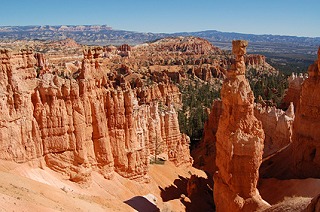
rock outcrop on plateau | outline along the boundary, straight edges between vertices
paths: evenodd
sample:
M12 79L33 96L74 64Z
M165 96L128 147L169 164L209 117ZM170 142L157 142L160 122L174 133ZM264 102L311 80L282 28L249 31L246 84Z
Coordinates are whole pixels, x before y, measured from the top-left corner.
M300 98L300 102L297 108L296 115L293 125L293 149L294 167L294 171L297 177L302 178L314 177L319 178L320 176L320 106L320 97L319 93L320 87L320 48L319 46L318 54L318 58L314 64L310 65L308 69L308 73L309 77L303 82L301 90Z
M180 101L179 89L175 85L168 83L158 83L145 87L139 85L132 87L124 78L104 69L101 65L101 48L84 50L84 57L78 78L65 77L50 73L44 73L37 78L35 64L43 68L45 59L39 54L34 55L32 51L28 49L22 50L16 53L5 49L0 49L0 158L21 163L32 161L40 166L45 166L64 174L74 181L82 181L90 179L92 170L98 171L107 178L111 177L114 171L125 177L132 179L146 177L149 161L155 153L177 164L190 164L192 160L189 154L189 137L180 133L176 110L172 105Z
M227 73L227 77L223 84L221 92L222 104L222 111L216 136L217 137L216 148L216 163L218 170L214 177L214 199L217 211L255 211L264 207L268 207L268 205L261 197L257 188L257 184L259 177L259 167L262 161L264 134L261 122L256 119L254 115L254 96L249 84L245 77L245 73L246 69L244 57L248 41L238 40L232 42L233 46L232 50L236 57L235 62Z
M266 57L262 55L247 55L246 54L245 59L246 66L252 66L264 64L266 63Z
M206 54L211 51L216 51L220 50L218 48L213 46L210 42L204 39L193 37L179 37L175 38L167 38L161 39L153 43L152 45L154 45L157 51L178 51L193 54L191 53L202 54Z

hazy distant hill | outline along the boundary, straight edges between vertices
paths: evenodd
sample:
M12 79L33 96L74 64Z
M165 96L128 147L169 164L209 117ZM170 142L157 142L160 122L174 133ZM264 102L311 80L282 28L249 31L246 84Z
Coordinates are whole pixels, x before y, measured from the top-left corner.
M214 30L206 30L208 31L192 32L186 32L176 33L177 35L188 36L188 35L201 37L206 39L212 42L215 41L228 42L236 38L237 39L242 39L247 40L252 42L271 43L290 43L290 44L294 43L303 46L316 46L320 44L320 37L310 38L312 37L299 37L295 36L273 35L263 35L247 34L231 32L222 32Z
M93 45L120 45L124 43L133 45L155 40L166 37L173 36L197 36L208 40L218 47L225 49L231 49L231 41L235 39L244 39L249 41L249 45L247 49L249 53L256 53L263 54L270 58L274 59L279 64L295 64L294 67L299 67L303 70L316 59L317 50L320 43L320 37L311 38L311 37L284 36L276 35L260 35L237 33L222 32L214 30L195 32L180 32L168 34L169 33L145 33L121 30L115 30L108 26L104 25L69 25L47 26L0 26L0 41L21 40L21 39L32 40L59 40L67 38L71 38L80 44ZM290 71L290 67L286 68Z
M45 25L47 26L0 26L0 39L50 39L54 40L63 39L67 37L75 39L77 42L85 44L116 44L125 42L131 44L137 44L169 36L195 36L204 38L214 43L215 42L229 42L235 39L244 39L254 43L273 43L292 44L302 46L317 47L320 43L320 37L313 38L307 37L286 36L274 35L262 35L222 32L214 30L195 32L181 32L169 34L167 33L144 33L121 30L115 30L108 26L104 25L67 25L51 26Z
M112 28L105 25L98 26L94 25L72 26L66 26L4 26L0 27L0 40L19 40L24 39L31 40L29 39L50 40L58 40L67 38L71 38L82 44L93 45L106 45L111 44L116 45L126 43L133 45L160 38L164 37L169 36L168 34L152 33L141 33L129 31L119 30L113 30Z

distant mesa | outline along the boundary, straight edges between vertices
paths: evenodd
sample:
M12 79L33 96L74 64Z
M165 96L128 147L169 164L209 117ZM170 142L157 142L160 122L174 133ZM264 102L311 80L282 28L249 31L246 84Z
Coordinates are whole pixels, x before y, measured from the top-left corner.
M13 32L22 31L20 32L27 31L57 31L55 32L64 31L75 31L73 32L80 31L97 31L108 30L112 30L112 27L105 25L53 25L55 26L48 25L45 25L41 26L22 26L24 27L12 26L0 27L0 32Z

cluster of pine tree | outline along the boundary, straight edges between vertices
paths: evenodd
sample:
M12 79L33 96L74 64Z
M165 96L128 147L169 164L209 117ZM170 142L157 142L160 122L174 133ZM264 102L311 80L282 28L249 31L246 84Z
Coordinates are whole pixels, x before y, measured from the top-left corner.
M190 81L184 85L180 85L180 91L182 95L182 101L183 105L181 110L179 112L178 117L179 121L180 131L188 135L191 140L191 144L196 144L202 137L204 125L208 117L207 116L206 108L211 108L212 101L220 97L220 91L221 85L219 81L217 84L212 84L204 82L192 81L194 82Z
M182 95L182 108L178 111L178 115L180 130L181 132L186 134L190 137L192 146L194 145L201 139L203 134L204 124L208 118L206 110L211 107L213 100L220 98L221 80L218 80L214 83L209 83L201 81L196 81L190 80L179 85L180 91ZM255 101L257 102L262 99L270 105L274 105L279 107L288 85L287 76L280 72L259 71L255 69L251 69L246 72L246 76L249 81L250 85L255 97Z
M272 73L265 71L258 71L255 69L251 69L246 72L246 76L249 81L250 85L255 97L255 99L256 103L260 99L267 101L272 105L279 107L285 93L285 91L288 87L288 83L287 76L280 72L276 73Z

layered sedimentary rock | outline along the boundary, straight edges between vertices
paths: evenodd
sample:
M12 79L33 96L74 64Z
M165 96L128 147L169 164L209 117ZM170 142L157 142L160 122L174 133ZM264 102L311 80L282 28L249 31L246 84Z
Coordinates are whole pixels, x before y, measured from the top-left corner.
M264 149L264 153L263 157L266 157L276 152L290 144L292 141L292 127L294 119L294 106L292 102L291 103L287 110L284 111L275 107L264 107L260 104L257 104L254 111L255 117L262 122L263 129L265 133Z
M301 178L314 177L320 178L320 108L320 97L319 93L320 87L320 48L319 46L318 54L318 58L315 63L309 66L308 71L309 76L302 85L300 97L300 103L298 106L296 113L296 117L293 124L293 148L294 168L296 176Z
M36 158L42 155L41 144L38 133L33 130L38 126L34 119L32 111L33 105L31 99L31 95L37 84L35 80L36 72L34 68L34 65L36 61L31 50L29 49L24 49L17 52L11 52L6 49L1 49L0 52L0 115L0 146L1 158L13 160L18 162L22 162Z
M254 211L268 205L262 199L257 188L257 184L259 177L259 167L262 161L264 134L261 122L256 119L254 115L254 97L249 84L245 77L246 68L244 58L246 51L247 41L238 40L232 42L233 46L232 50L236 57L235 62L227 73L227 77L223 84L221 92L222 104L223 109L216 136L217 137L216 148L216 163L218 170L214 177L214 199L217 211Z
M133 88L122 76L116 76L108 70L104 71L101 65L101 48L85 49L81 70L77 78L61 77L51 73L45 73L36 79L36 68L41 56L36 60L32 51L27 49L14 54L7 50L0 50L0 89L1 93L0 106L0 144L1 158L18 162L26 162L36 160L53 169L68 176L73 181L89 180L92 170L98 171L107 178L111 177L114 171L125 177L132 179L137 178L141 179L147 174L149 160L155 151L177 165L192 163L189 153L189 141L188 137L180 133L177 114L173 105L180 103L179 89L173 85L162 83L143 88L139 87ZM144 95L140 98L142 90Z

